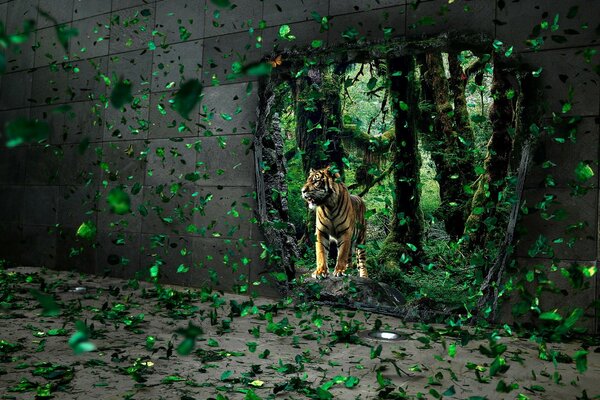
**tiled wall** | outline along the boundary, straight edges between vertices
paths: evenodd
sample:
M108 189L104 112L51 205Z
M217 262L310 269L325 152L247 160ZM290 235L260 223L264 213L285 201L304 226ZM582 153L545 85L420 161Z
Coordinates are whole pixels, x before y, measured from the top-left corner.
M233 249L233 258L241 258L236 245L253 261L239 268L253 279L258 279L260 235L241 203L254 204L251 194L254 188L254 161L250 145L257 101L257 82L248 87L249 78L226 79L233 61L251 62L286 46L307 46L316 38L331 46L345 43L341 33L353 26L368 40L382 40L384 28L392 28L393 37L419 38L451 31L481 32L514 46L515 54L534 69L543 68L540 80L545 96L546 118L559 111L571 87L576 95L571 113L584 116L577 142L562 146L547 140L544 153L558 165L553 170L558 186L545 189L541 165L534 165L526 184L525 197L530 204L551 190L568 212L566 221L544 223L535 213L523 221L525 245L541 233L557 238L572 220L585 221L584 238L571 247L558 245L556 255L566 261L598 261L598 184L583 197L571 198L569 185L576 159L598 160L600 96L597 71L598 56L586 64L583 54L586 49L600 50L596 30L600 21L595 0L497 2L493 1L311 0L237 0L232 10L219 9L209 0L15 0L0 4L0 15L11 33L25 17L39 21L35 41L22 47L22 52L9 57L8 74L2 76L0 86L0 120L5 121L19 115L46 116L55 128L49 146L31 146L8 150L0 147L0 243L4 255L21 257L21 262L60 268L79 266L86 271L101 273L107 269L107 255L118 253L130 258L129 268L109 266L113 273L127 275L126 270L146 269L149 256L158 251L147 246L155 233L167 233L169 246L163 247L168 281L193 285L207 278L204 271L181 275L173 272L183 260L204 261L222 271L224 286L231 285L232 275L222 266L224 252ZM93 78L100 71L110 77L114 73L133 79L141 108L126 112L127 123L121 123L121 114L100 105L99 96L107 93L106 84ZM167 104L179 84L178 77L199 78L206 87L202 105L182 130L177 128L182 120ZM137 183L143 187L133 199L135 214L124 218L97 211L106 209L104 194L118 183L130 187ZM38 6L79 31L79 35L70 39L68 57L72 67L66 71L59 65L66 53L57 43L54 28L36 10ZM211 179L186 183L171 201L165 204L155 192L159 185L181 180L176 177L192 171L196 162L198 171L210 173ZM98 224L98 246L73 256L74 234L81 221L89 219ZM531 51L524 43L534 26L544 19L550 21L559 13L559 31L550 33L540 51ZM163 207L163 218L179 206L186 218L166 226L152 207ZM210 193L214 196L203 215L191 212L192 202ZM292 44L278 38L278 26L288 23L297 39ZM133 134L127 130L134 116L148 121L149 129ZM322 31L311 12L330 16L330 30ZM96 165L96 149L101 149L113 179ZM213 220L217 224L204 235L187 232L187 225L210 226ZM74 116L49 112L58 104L70 104ZM127 246L115 245L116 231L125 233ZM530 263L524 244L518 248L521 263ZM147 164L129 156L148 150ZM241 216L226 215L235 200ZM80 156L81 144L86 137L91 141L84 156ZM162 162L156 155L156 148L164 148L168 157ZM596 283L585 295L587 301L597 296ZM187 148L200 139L202 149L197 152ZM140 217L137 205L146 205L148 216ZM58 223L63 234L46 234ZM566 18L576 5L579 11L573 18ZM566 36L567 41L550 39L550 35ZM239 228L229 237L227 232L232 225ZM162 115L158 105L163 105L168 115ZM89 110L98 103L95 117ZM188 249L189 255L181 256L181 248ZM218 136L227 141L224 150ZM94 170L94 176L79 173ZM123 218L127 225L113 223ZM179 25L185 26L183 40ZM220 114L232 115L230 122ZM172 151L182 156L170 157Z

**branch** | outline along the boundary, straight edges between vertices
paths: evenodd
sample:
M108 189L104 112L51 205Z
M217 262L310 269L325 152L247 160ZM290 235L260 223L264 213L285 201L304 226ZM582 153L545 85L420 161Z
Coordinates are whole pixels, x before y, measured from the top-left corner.
M379 183L386 178L393 169L395 166L395 164L391 164L382 174L375 179L358 194L359 197L362 197L366 195L372 187Z

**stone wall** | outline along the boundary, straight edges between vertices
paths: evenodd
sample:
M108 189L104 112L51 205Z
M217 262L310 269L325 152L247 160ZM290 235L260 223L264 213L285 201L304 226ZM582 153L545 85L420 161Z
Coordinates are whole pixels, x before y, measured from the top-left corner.
M571 114L583 116L576 142L563 144L547 139L526 182L525 199L530 206L551 192L567 213L563 221L544 221L535 210L522 220L518 260L524 264L542 261L527 256L528 247L542 232L551 239L562 237L566 227L581 220L583 228L574 245L556 244L555 255L566 262L598 262L598 122L600 102L596 54L588 64L584 54L600 50L597 31L600 20L595 0L466 1L338 0L237 0L235 9L219 9L209 0L17 0L0 2L0 16L10 33L18 29L25 18L38 21L35 39L25 44L19 54L9 52L7 71L0 83L0 118L3 122L21 115L47 119L54 129L47 145L34 145L0 150L0 254L20 263L128 276L135 270L146 271L153 255L162 254L165 281L196 286L209 278L206 269L191 268L189 274L176 274L179 265L202 262L218 270L222 287L230 287L240 272L257 281L261 270L259 229L251 222L254 206L255 168L251 145L257 105L257 83L246 78L226 79L234 62L249 63L289 46L307 46L316 38L331 47L345 43L343 33L352 26L368 40L383 40L385 27L396 38L423 38L449 31L480 32L503 41L506 47L513 46L515 55L534 69L543 68L539 78L544 94L545 118L560 112L571 87L575 92ZM184 121L167 106L178 85L180 75L187 79L196 77L205 84L204 99L189 121ZM113 72L133 80L139 109L126 111L127 122L102 99L111 92L99 75L112 79ZM139 191L132 199L134 214L123 218L106 212L105 194L119 184ZM589 160L595 173L593 187L584 196L572 197L570 183L578 160ZM53 23L37 13L37 5L80 33L70 39L67 53L57 41ZM544 20L551 22L559 14L558 31L545 30L546 42L537 52L525 44L534 26ZM98 226L97 245L91 248L75 241L76 227L88 219ZM569 294L568 302L588 303L597 296L597 280L590 289L577 295ZM545 188L543 162L549 158L557 165L551 169L557 186ZM279 25L288 23L297 40L290 42L278 38ZM323 31L311 12L330 16L330 28ZM195 182L177 178L194 171L194 164L203 177ZM203 215L193 210L205 196L212 196ZM176 181L186 182L173 196L168 185ZM129 259L128 266L113 265L116 255ZM224 255L226 264L238 263L238 274L224 268ZM70 105L68 113L53 112L57 105ZM147 127L137 130L137 118ZM156 155L164 148L165 160ZM163 197L156 192L164 184ZM140 216L140 204L148 213ZM156 206L164 210L159 217Z

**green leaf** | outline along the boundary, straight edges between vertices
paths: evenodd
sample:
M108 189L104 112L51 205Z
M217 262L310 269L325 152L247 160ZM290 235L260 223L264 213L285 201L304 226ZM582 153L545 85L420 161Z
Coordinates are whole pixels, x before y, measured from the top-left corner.
M90 342L88 334L89 328L81 321L76 321L77 330L70 338L68 342L69 346L71 347L75 354L79 354L96 350L96 346Z
M212 3L219 7L223 8L230 7L231 4L229 0L211 0Z
M455 387L453 386L455 385L451 386L442 393L443 396L449 396L447 397L454 396L456 394Z
M555 311L551 311L549 312L545 312L541 314L540 313L539 319L541 320L554 321L560 321L562 320L562 316Z
M179 113L185 119L189 120L189 114L200 101L202 97L203 87L201 83L195 78L184 83L176 94L173 103L173 109Z
M186 381L186 378L181 377L176 375L171 375L166 377L161 380L161 383L166 384L168 384L176 382Z
M373 359L380 356L382 351L382 345L380 344L375 348L371 348L370 358Z
M130 81L120 78L113 89L110 98L111 103L113 107L117 109L121 109L125 104L129 104L133 101L132 90L132 85Z
M579 162L575 169L575 173L576 177L580 182L584 182L588 180L594 176L594 172L590 165L585 162L580 161L582 162Z
M316 49L322 47L323 43L323 40L313 40L311 43L311 47Z
M579 350L575 353L574 358L576 363L576 367L577 369L580 373L584 373L587 369L587 357L588 351L584 350Z
M55 300L53 296L42 293L39 291L34 289L30 289L30 294L39 302L43 309L42 316L49 317L53 317L57 316L61 314L61 310Z
M123 191L122 187L115 187L108 193L106 201L109 205L112 212L118 215L123 215L127 214L131 212L131 202L130 197L127 193Z
M193 349L195 344L195 340L191 338L185 338L180 344L177 348L177 353L181 355L189 355Z
M226 370L221 374L220 379L221 381L225 381L226 380L232 376L234 372L230 370Z
M64 24L55 26L55 28L58 40L61 45L65 51L68 51L69 44L70 38L78 35L79 33L77 29Z
M352 376L349 376L346 381L345 384L346 387L349 388L355 387L360 381L360 379L356 377Z
M83 239L92 240L95 238L96 234L96 228L93 222L89 221L86 221L81 224L76 233L76 236L83 238Z
M34 143L48 139L50 132L50 125L45 121L23 117L19 117L9 122L5 125L6 147L14 147L26 143Z

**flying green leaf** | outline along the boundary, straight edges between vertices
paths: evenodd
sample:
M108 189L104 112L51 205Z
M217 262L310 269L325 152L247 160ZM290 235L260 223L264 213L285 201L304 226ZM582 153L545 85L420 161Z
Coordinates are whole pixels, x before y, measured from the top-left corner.
M176 94L173 100L173 109L179 113L185 119L189 120L189 114L202 99L203 85L195 78L184 83Z
M594 176L594 172L593 170L587 162L580 161L577 165L575 169L575 173L576 177L580 182L584 182L588 180Z
M123 215L127 214L131 212L131 203L130 196L124 191L122 187L115 187L109 191L106 201L109 205L112 212L118 215Z
M29 143L36 143L48 139L50 132L50 125L45 121L23 117L18 117L8 122L5 127L6 147L15 147L22 144Z
M93 222L89 221L86 221L81 224L76 233L76 236L83 238L83 239L92 240L95 238L96 234L96 227Z
M111 103L114 108L118 109L122 108L125 104L129 104L133 101L132 90L132 85L130 81L120 78L115 85L112 91L110 98Z
M61 314L61 310L57 303L52 295L48 295L34 289L31 289L30 292L33 297L39 302L43 309L42 316L49 317L53 317L57 316Z

